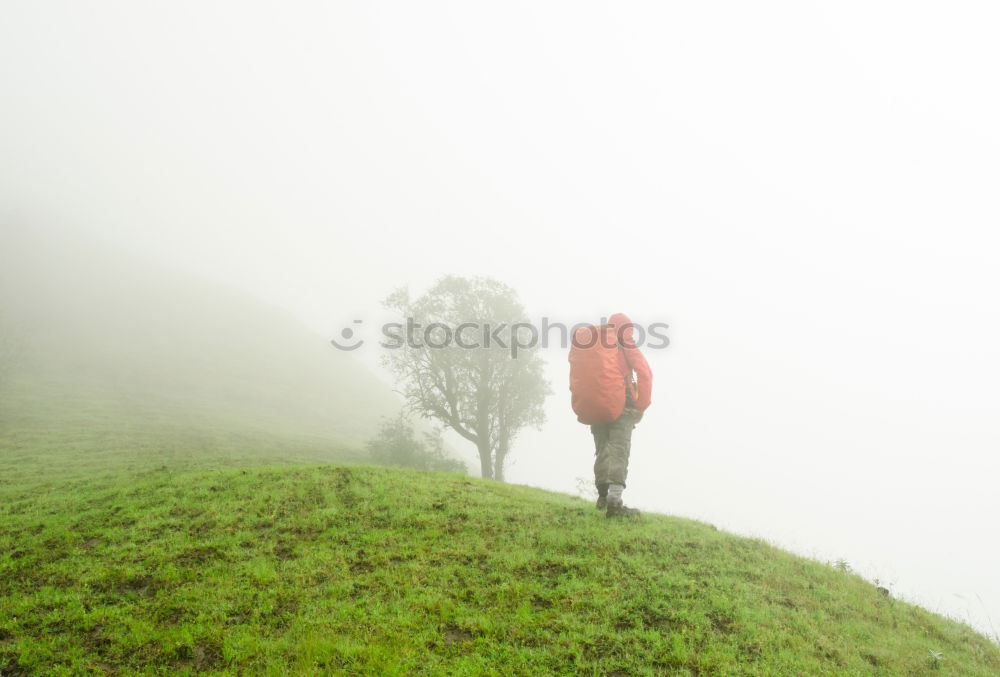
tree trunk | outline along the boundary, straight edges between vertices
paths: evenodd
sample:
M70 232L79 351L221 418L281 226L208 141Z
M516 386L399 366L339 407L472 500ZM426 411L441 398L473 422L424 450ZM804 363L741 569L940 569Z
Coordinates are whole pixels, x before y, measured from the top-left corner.
M497 448L494 457L494 479L501 481L505 481L504 476L504 469L505 461L509 448L509 440L505 426L501 427Z
M485 442L480 437L480 441L477 444L478 451L481 463L481 476L485 479L493 479L493 471L492 456L488 436Z
M486 351L481 351L481 370L476 392L477 407L476 414L476 431L478 452L480 457L482 477L486 479L493 479L493 474L489 411L492 394L488 385L489 381L488 366L485 361L488 356Z

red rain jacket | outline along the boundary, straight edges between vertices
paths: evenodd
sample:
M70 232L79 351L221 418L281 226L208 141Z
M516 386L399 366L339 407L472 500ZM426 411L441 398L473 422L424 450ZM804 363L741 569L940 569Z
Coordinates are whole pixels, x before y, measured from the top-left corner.
M609 317L609 324L616 329L622 350L620 351L621 361L620 365L624 379L629 383L635 382L636 386L632 391L634 407L640 411L644 411L651 404L652 378L652 373L647 361L634 341L632 322L625 314L617 313Z

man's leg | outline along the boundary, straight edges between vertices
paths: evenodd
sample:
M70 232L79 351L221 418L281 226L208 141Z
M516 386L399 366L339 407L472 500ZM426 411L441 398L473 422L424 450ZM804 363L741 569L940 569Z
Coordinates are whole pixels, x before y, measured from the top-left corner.
M594 467L595 483L598 493L597 507L603 510L606 506L606 500L608 488L608 484L603 478L603 469L602 452L605 448L607 443L609 425L591 425L591 431L594 437L595 445L595 460Z
M632 407L627 407L619 418L609 425L605 454L604 479L608 486L607 504L608 516L639 514L623 506L622 493L626 485L632 433L636 423L637 413Z

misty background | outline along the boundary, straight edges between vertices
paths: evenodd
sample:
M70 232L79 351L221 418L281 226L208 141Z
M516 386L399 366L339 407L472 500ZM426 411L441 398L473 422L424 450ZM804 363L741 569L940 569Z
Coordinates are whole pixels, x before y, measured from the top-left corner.
M671 346L646 353L654 372L653 404L635 433L627 499L642 508L693 517L824 560L840 559L904 597L995 633L1000 620L1000 550L996 537L1000 394L998 237L1000 168L998 8L989 3L717 3L693 5L650 3L253 3L66 3L5 2L0 30L0 226L90 240L152 264L247 291L329 339L360 318L367 344L351 355L377 374L381 299L402 284L420 293L443 273L492 276L516 288L532 316L573 323L624 311L639 323L668 322ZM508 480L571 492L591 474L592 440L570 410L566 350L544 351L553 388L544 429L525 433L513 450ZM82 247L76 265L101 269L102 257ZM25 306L48 298L20 288L14 293ZM448 438L473 466L470 445Z

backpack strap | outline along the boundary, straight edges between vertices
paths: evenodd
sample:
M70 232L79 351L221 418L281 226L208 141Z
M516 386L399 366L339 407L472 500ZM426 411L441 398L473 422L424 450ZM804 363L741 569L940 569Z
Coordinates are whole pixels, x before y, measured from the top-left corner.
M638 388L633 376L634 370L623 346L620 341L616 344L624 360L628 371L625 377L626 393L630 402L634 404L638 396Z

